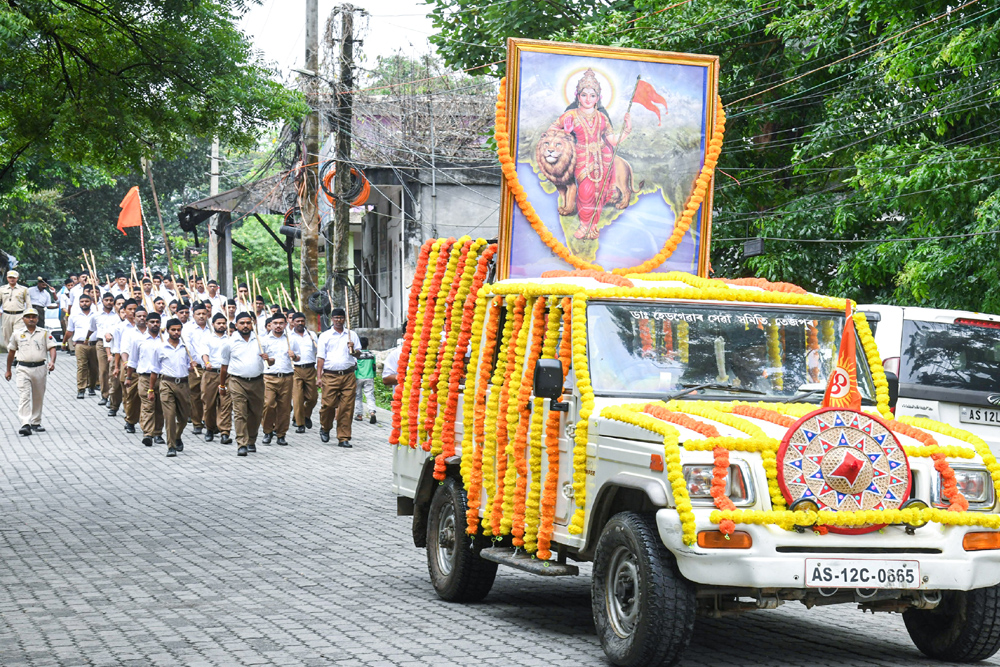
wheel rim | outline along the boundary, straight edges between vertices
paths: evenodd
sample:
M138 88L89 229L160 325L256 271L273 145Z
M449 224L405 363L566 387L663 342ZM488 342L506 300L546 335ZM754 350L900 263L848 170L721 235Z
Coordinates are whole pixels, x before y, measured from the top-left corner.
M641 580L636 556L626 546L618 546L612 554L605 584L605 595L609 620L615 633L623 638L627 638L634 632L639 619Z
M439 510L437 523L438 527L436 555L437 566L442 575L448 575L452 571L456 554L456 527L455 516L450 504L444 504Z

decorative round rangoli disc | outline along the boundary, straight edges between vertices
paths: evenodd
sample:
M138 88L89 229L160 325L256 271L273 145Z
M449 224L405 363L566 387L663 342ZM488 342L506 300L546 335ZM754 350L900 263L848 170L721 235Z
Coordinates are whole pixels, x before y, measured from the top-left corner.
M910 491L910 471L905 451L891 430L878 417L846 409L826 408L808 414L793 425L786 434L777 455L778 483L789 505L803 498L816 503L820 510L857 511L896 509L907 499ZM828 527L832 532L855 533L870 532L879 529L880 524L851 528Z

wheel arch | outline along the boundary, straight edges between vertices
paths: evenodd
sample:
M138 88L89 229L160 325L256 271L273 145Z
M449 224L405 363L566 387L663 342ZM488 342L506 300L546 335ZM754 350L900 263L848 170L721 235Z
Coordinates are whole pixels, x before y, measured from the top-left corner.
M664 483L655 479L630 473L622 472L611 477L601 486L590 509L590 517L587 530L587 539L584 547L578 553L579 560L592 560L603 528L611 517L622 511L632 511L640 513L652 513L661 508L668 506L670 497Z
M435 458L429 455L423 464L413 500L412 538L416 547L423 548L427 547L426 538L428 512L435 490L440 483L434 476ZM461 483L460 466L462 457L452 456L445 460L447 476L454 477Z

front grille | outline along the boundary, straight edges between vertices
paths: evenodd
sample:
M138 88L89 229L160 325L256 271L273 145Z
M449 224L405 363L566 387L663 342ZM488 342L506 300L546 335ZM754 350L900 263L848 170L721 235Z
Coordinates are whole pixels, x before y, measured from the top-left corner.
M775 550L780 553L825 554L939 554L943 551L938 548L907 547L897 548L862 547L811 547L789 546L778 546Z

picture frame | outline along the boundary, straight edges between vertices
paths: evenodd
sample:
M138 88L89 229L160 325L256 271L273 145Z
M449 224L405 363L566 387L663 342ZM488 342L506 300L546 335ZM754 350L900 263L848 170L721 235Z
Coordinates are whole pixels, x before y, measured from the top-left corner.
M515 178L502 178L497 279L538 277L548 271L599 267L606 271L646 265L645 271L683 271L706 277L708 272L714 174L690 224L663 262L658 263L686 204L691 205L694 184L702 172L717 122L719 56L667 52L509 38L504 109L509 146L498 145L513 161ZM535 216L534 225L516 199L518 194Z

